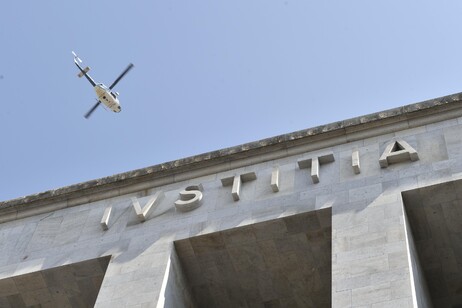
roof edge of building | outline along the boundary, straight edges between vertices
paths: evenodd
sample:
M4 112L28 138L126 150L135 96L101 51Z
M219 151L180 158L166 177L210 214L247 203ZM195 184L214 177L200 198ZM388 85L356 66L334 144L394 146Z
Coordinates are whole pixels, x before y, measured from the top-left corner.
M381 128L401 122L406 122L405 128L411 128L422 124L422 121L415 121L414 126L410 121L432 115L446 113L442 119L459 117L460 115L450 111L459 109L462 114L462 93L454 94L365 115L272 137L223 149L176 160L93 180L71 185L56 189L0 202L0 215L11 213L17 218L17 212L26 208L47 205L51 203L64 202L61 207L67 207L79 204L101 200L101 198L91 198L92 194L98 193L107 197L114 196L108 190L118 189L116 196L132 192L123 188L139 182L151 182L145 185L139 185L137 189L141 190L187 179L177 175L202 168L209 168L211 173L232 169L241 166L232 162L282 150L287 154L289 149L305 144L324 140L353 133L362 132L361 138L369 137L364 131L371 130L370 136L378 135L378 132L372 132L372 128ZM212 168L224 163L229 165L219 170ZM355 140L343 138L343 142L349 142ZM269 155L267 160L274 159L278 157Z

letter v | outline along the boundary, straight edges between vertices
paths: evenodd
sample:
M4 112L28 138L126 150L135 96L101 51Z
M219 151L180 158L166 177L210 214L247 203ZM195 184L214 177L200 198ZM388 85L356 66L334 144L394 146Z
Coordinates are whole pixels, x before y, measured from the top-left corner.
M154 196L149 199L143 208L141 208L140 204L137 198L136 197L132 198L132 203L135 211L138 218L141 222L144 222L152 209L154 204L160 202L160 200L164 197L164 193L162 191L158 191Z

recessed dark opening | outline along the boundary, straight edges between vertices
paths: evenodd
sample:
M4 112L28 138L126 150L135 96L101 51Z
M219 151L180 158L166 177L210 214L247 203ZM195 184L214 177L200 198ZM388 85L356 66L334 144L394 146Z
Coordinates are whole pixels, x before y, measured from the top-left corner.
M406 214L412 232L412 236L417 253L420 266L424 279L422 283L425 283L428 289L428 295L434 307L462 307L462 197L462 181L454 181L409 191L402 193ZM420 285L415 288L423 290Z
M329 208L268 221L176 241L175 248L192 295L197 307L331 307L332 261L331 234L331 209Z
M49 269L17 276L7 278L0 280L0 307L6 308L35 307L93 307L95 303L107 268L110 260L110 256L99 258Z

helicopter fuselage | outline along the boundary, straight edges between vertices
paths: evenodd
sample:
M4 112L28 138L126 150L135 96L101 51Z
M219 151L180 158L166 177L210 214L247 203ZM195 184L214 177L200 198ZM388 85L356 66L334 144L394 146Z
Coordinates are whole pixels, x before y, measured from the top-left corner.
M94 89L97 95L99 101L100 101L107 107L112 111L117 113L121 111L121 107L116 93L113 92L112 93L110 89L103 84L99 83L94 86Z
M79 71L78 78L85 77L93 87L96 93L98 102L83 116L88 119L91 115L101 103L113 112L118 113L122 110L118 98L119 95L118 92L112 92L114 87L134 66L131 62L127 67L115 80L112 84L108 87L101 83L96 83L93 79L88 73L90 69L88 66L84 68L78 63L82 63L82 61L73 51L74 60L74 64L78 67Z

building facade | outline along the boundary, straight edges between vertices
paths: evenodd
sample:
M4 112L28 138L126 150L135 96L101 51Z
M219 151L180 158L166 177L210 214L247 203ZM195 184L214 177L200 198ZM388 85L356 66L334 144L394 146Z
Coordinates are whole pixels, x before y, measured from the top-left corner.
M8 201L0 202L0 307L331 307L462 307L462 93L440 98L275 137Z

